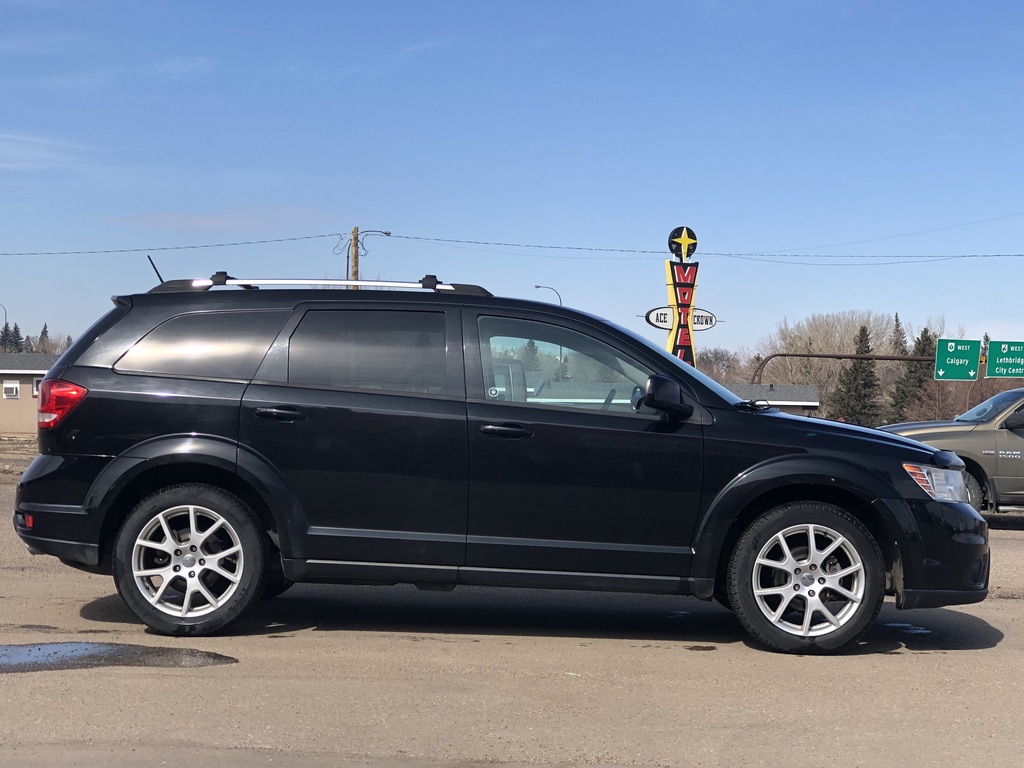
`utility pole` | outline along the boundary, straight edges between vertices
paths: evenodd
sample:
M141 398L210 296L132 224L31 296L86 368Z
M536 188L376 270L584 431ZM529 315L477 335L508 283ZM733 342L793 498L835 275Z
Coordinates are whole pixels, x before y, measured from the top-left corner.
M350 279L355 280L359 279L358 253L359 248L358 241L359 231L358 227L353 227L351 235L351 262L352 272ZM352 288L357 290L359 286L352 286Z

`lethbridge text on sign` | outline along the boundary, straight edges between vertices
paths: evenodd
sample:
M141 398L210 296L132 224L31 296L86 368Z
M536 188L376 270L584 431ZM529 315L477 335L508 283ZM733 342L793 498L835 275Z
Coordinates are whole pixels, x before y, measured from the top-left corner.
M1024 341L993 341L989 341L986 377L1024 377Z

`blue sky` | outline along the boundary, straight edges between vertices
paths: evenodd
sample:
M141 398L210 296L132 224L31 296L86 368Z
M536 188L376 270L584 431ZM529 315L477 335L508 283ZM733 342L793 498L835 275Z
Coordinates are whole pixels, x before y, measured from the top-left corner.
M663 267L669 230L687 224L699 236L697 305L716 314L719 325L696 335L696 346L752 350L783 321L857 308L898 314L915 331L939 318L972 338L1023 339L1019 292L1024 269L1024 5L1017 2L855 2L851 0L484 2L137 2L126 0L0 0L0 253L148 249L165 278L204 276L221 269L243 277L340 277L346 268L336 239L311 235L389 229L396 237L367 237L361 276L411 280L432 272L448 282L478 282L498 294L554 301L537 283L556 287L565 303L608 317L664 343L666 333L646 326L641 315L666 302ZM156 278L142 253L1 257L0 302L25 333L79 334L108 307L111 294L148 290ZM411 237L640 251L627 253L444 243ZM288 238L310 239L247 246L170 250L160 248ZM1010 256L933 260L914 256ZM877 257L810 259L809 255Z

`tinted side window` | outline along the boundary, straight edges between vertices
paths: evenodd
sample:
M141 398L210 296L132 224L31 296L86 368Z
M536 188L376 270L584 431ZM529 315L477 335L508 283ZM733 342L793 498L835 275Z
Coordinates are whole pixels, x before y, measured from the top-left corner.
M333 387L438 394L445 393L445 314L438 312L354 310L313 310L307 312L291 337L289 348L289 379L291 383Z
M483 316L478 319L486 399L605 411L632 412L630 400L634 388L643 384L651 372L649 368L627 357L603 342L567 328L546 323L509 318Z
M265 311L209 312L175 316L156 327L125 353L113 368L119 372L146 373L175 376L249 380L253 377L260 363L289 315L288 311L269 310Z

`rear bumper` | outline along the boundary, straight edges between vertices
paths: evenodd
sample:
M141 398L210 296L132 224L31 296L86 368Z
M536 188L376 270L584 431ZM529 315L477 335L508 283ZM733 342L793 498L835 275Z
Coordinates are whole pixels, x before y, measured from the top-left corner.
M92 567L98 566L100 549L98 543L37 535L32 531L38 527L37 520L44 519L47 523L44 527L50 529L62 529L69 532L78 528L73 525L54 525L55 519L60 520L61 516L68 513L63 510L58 512L34 510L30 513L22 510L16 510L13 516L14 530L22 540L29 552L35 555L42 554L55 556L69 565ZM31 530L27 524L27 513L32 515L34 524ZM79 510L78 515L84 514Z

